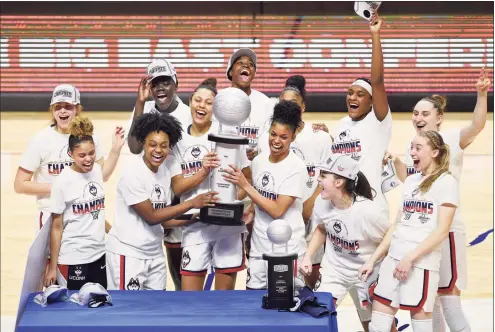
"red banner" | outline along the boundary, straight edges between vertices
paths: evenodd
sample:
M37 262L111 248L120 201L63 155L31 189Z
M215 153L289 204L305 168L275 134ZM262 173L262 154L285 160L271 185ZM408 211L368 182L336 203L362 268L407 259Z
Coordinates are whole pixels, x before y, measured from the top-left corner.
M220 89L229 85L225 75L226 66L231 53L239 47L250 47L258 54L258 61L255 88L265 92L279 92L287 77L294 74L306 76L308 92L343 92L356 77L370 75L371 43L367 22L354 16L346 17L263 17L231 16L226 17L108 16L0 16L0 48L1 92L51 91L55 85L62 83L74 84L83 92L135 92L141 76L145 74L147 64L154 58L168 58L177 68L180 92L191 92L205 77L217 77ZM386 75L386 87L389 92L472 92L481 67L493 68L493 16L465 17L413 17L395 17L385 17L381 35Z

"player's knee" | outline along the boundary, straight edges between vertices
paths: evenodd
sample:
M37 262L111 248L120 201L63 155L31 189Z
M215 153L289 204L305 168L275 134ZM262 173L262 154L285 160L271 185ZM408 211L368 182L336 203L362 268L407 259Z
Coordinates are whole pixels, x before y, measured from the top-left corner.
M372 332L390 332L394 318L394 316L376 311L373 311L372 314L371 321L369 324L369 331Z
M452 332L470 332L471 329L467 320L462 310L461 301L459 296L441 296L440 299L442 305L443 311L444 316L448 326Z
M433 323L431 318L429 319L420 319L422 320L412 319L411 322L412 328L414 332L433 332Z

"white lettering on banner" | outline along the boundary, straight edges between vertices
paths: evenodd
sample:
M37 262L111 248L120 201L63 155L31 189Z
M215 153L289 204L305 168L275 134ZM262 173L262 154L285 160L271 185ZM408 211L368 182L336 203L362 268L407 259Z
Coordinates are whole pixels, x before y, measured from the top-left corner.
M72 67L85 68L108 67L108 49L104 39L93 39L89 38L81 39L76 39L71 43L70 39L31 38L30 38L20 38L19 55L20 67Z
M236 39L192 39L184 41L180 39L159 39L154 48L151 45L152 39L128 39L122 38L118 40L119 50L119 67L133 67L140 68L148 65L151 59L163 58L170 59L176 68L186 67L189 68L221 68L225 66L226 61L226 57L219 49L228 49L229 53L239 48L246 47L255 49L260 47L259 39L246 38ZM188 57L184 44L189 44L188 50L194 57Z
M117 42L118 48L118 67L135 68L144 68L155 58L169 58L177 68L223 68L233 51L242 47L261 48L261 39L243 38L237 39L199 38L183 40L179 39L119 38ZM385 68L405 67L401 63L405 62L408 67L426 68L430 67L439 68L478 67L484 66L493 67L493 39L469 38L384 38L382 42ZM267 47L270 61L274 68L284 69L306 67L330 69L335 68L355 68L371 66L371 40L355 38L342 39L336 38L316 38L306 41L300 37L293 39L273 39ZM104 68L109 66L107 42L103 39L87 38L70 39L64 38L19 38L19 67L55 68ZM9 39L2 37L0 57L2 68L11 66L8 49L17 45L9 45Z
M2 38L4 37L0 38L0 67L9 67L10 65L9 61L8 48L8 38Z

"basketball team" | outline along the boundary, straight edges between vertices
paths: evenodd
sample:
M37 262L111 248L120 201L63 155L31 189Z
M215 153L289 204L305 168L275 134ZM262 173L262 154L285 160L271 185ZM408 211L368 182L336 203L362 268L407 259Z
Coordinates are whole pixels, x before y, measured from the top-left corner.
M135 106L126 129L117 126L112 134L112 147L105 158L91 121L82 115L79 90L70 84L61 84L54 89L49 108L52 122L32 138L20 160L14 184L16 193L36 196L39 209L37 229L50 220L50 256L43 282L45 287L56 284L78 291L87 282L98 283L110 290L166 290L168 269L176 290L202 290L208 269L215 269L215 290L234 290L238 272L247 269L246 290L266 289L266 264L261 255L272 250L266 231L272 220L283 219L290 224L292 235L288 243L288 251L298 253L297 279L315 290L332 293L336 306L350 293L365 331L397 331L393 317L399 309L410 311L413 331L472 331L461 307L460 295L467 283L466 232L460 209L459 187L464 151L484 128L487 115L487 96L491 83L483 68L475 85L477 100L470 123L464 127L442 131L447 100L439 95L426 96L412 106L412 125L416 131L402 159L387 153L392 131L392 114L387 101L380 33L382 19L375 14L369 24L372 43L371 78L357 78L348 88L346 98L347 114L332 131L321 123L310 124L301 120L306 108L305 78L299 75L288 77L275 105L267 96L251 87L257 71L257 55L245 47L232 54L225 71L232 86L248 94L251 104L251 114L238 130L250 140L237 164L223 170L223 178L238 187L237 199L244 202L243 226L222 226L198 221L199 209L219 201L218 193L210 190L209 176L212 170L220 166L214 143L208 140L208 134L218 132L219 124L213 115L213 103L217 92L215 78L204 79L193 92L187 107L178 96L179 77L171 62L165 59L152 60L140 81ZM126 142L133 156L122 168L117 185L114 220L109 224L105 217L105 182L110 178L118 162L122 148ZM395 220L389 220L389 207L384 194L398 181L402 182L403 195Z

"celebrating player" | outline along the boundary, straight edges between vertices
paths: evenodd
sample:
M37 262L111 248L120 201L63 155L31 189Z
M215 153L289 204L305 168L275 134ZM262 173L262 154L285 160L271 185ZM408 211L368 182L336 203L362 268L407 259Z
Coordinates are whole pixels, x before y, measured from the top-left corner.
M462 290L467 287L466 229L459 208L455 214L448 238L442 245L442 257L440 266L439 299L435 304L433 319L435 332L444 332L445 328L442 316L442 308L449 328L453 331L469 331L470 327L462 311L460 296ZM440 127L443 121L446 107L446 98L436 94L422 99L415 106L413 112L412 123L417 132L428 131L438 131L450 149L450 170L455 178L460 181L463 162L463 152L475 139L485 126L487 115L487 96L491 83L488 77L488 73L483 69L476 84L477 100L471 123L464 127L440 131ZM407 149L405 164L400 159L387 154L386 158L393 158L398 177L403 183L407 176L418 172L414 167L413 159L409 155L410 145Z
M290 152L290 144L296 139L296 132L301 121L301 109L296 103L289 101L282 101L275 106L270 128L269 143L270 151L264 151L252 161L252 174L253 184L252 186L239 169L231 165L231 169L225 169L225 179L245 191L252 201L250 208L245 214L244 220L248 223L254 220L250 249L247 289L266 289L266 261L262 260L262 254L272 251L271 243L268 238L267 233L268 227L273 220L282 219L288 221L292 229L292 236L288 243L288 248L290 252L298 253L300 260L306 249L304 223L302 215L303 199L307 194L306 184L308 180L308 174L303 161L293 153Z
M208 267L213 266L215 270L215 290L234 290L237 273L245 268L244 238L245 226L223 226L198 222L193 224L185 226L182 233L182 261L181 265L182 285L182 290L202 290ZM181 202L194 197L209 190L210 182L207 178L211 168L219 167L219 159L214 151L214 143L208 140L208 133L218 133L218 122L212 121L213 111L213 102L217 92L215 79L206 79L194 92L191 98L190 105L192 120L192 124L187 127L182 139L173 150L174 155L180 163L182 171L180 175L173 176L172 183L177 185L173 190L181 195ZM246 174L250 174L246 155L244 151L240 156L244 159L240 161L241 167ZM191 209L182 219L194 219L199 210Z
M304 202L303 211L304 220L306 224L306 239L308 243L316 226L310 219L316 197L320 194L321 190L316 179L318 179L319 171L315 165L324 163L332 154L331 148L332 142L330 137L322 131L314 131L311 125L301 121L296 132L296 139L290 144L290 149L305 163L308 175L308 180L306 183L308 199ZM293 101L299 105L302 113L306 111L306 91L305 86L306 82L304 77L299 75L295 75L288 78L284 88L280 95L279 100ZM314 288L319 277L319 268L323 256L324 248L323 245L312 257L313 266L312 270L312 274L305 278L308 285L312 288ZM268 131L264 131L261 135L258 142L258 151L265 151L269 152L269 135Z
M240 127L240 134L250 139L249 148L247 149L248 159L251 160L259 153L256 150L258 139L273 113L273 103L267 96L250 87L255 77L257 64L257 56L255 52L247 48L241 48L232 54L229 60L226 73L228 79L232 82L231 86L243 90L249 96L251 103L251 112L249 117Z
M315 201L312 217L312 221L317 225L300 266L302 273L307 276L311 275L313 267L312 256L324 247L322 246L327 242L321 274L321 283L318 290L332 293L336 306L340 304L350 289L354 288L360 300L357 304L358 314L366 310L366 315L360 315L364 329L368 332L369 317L371 317L371 306L368 295L368 287L372 280L377 280L368 277L368 284L363 283L358 277L358 270L371 256L381 242L390 225L387 218L382 215L380 205L373 201L372 190L365 176L359 170L359 164L348 155L336 154L316 167L321 171L318 181L322 189L321 194Z
M388 332L398 309L410 310L413 330L419 332L433 331L432 312L439 283L439 275L441 254L440 245L447 237L459 202L458 182L449 172L449 148L437 131L422 131L417 134L412 143L411 154L415 169L421 172L408 177L405 181L402 207L397 216L396 222L389 230L384 239L370 259L360 270L360 275L364 281L373 270L374 265L389 252L380 267L378 280L373 292L373 312L369 328L371 332Z
M384 195L381 190L382 159L391 138L392 118L387 99L384 83L384 70L383 57L380 38L380 31L383 21L375 14L370 22L370 28L372 40L371 80L364 78L359 78L349 87L346 100L349 115L339 121L338 128L333 137L334 141L332 147L332 152L345 154L360 162L360 169L368 180L371 186L376 192L375 200L382 205L384 214L388 219L388 204Z
M187 125L191 123L190 113L188 106L183 103L176 93L179 85L177 74L175 69L171 62L165 59L155 59L148 65L147 72L147 76L142 77L140 83L138 90L138 95L133 113L129 121L128 128L128 133L132 132L132 126L140 115L155 111L172 115L180 121L182 125ZM142 153L143 145L132 135L128 137L128 145L131 153L138 154ZM154 99L151 101L147 101L150 95Z
M38 132L31 140L21 158L14 182L15 192L30 195L36 195L39 208L39 216L36 229L40 229L50 216L48 209L49 199L53 181L66 168L70 168L74 161L68 148L69 126L75 117L81 114L83 108L80 102L80 93L76 87L66 84L61 84L54 89L49 110L52 115L52 124ZM124 131L121 127L117 127L114 134L111 151L105 161L96 137L91 138L95 144L96 162L102 167L103 181L108 181L119 159L121 149L124 143Z
M178 165L173 166L173 158L166 159L170 149L174 147L181 138L181 125L178 120L167 114L160 114L155 112L142 115L134 124L132 135L143 144L143 156L138 156L126 169L118 182L114 224L108 235L107 247L108 289L147 290L164 290L166 285L166 262L162 247L164 228L168 228L181 226L188 221L174 219L190 209L202 207L215 200L213 193L207 193L203 194L174 206L170 206L172 185L171 178L177 171Z
M98 163L95 167L96 150L93 138L93 124L86 118L75 117L68 126L69 134L69 154L73 161L71 166L66 168L53 182L48 209L52 216L50 243L51 259L45 277L44 285L48 287L56 282L60 285L72 290L78 290L87 282L99 283L106 288L107 284L104 235L105 231L105 195L103 187L103 169Z

